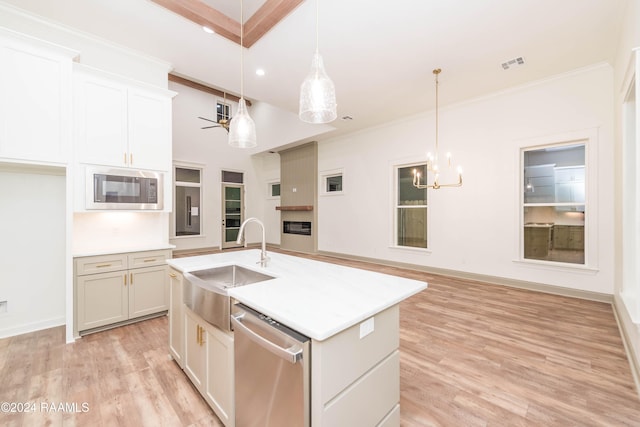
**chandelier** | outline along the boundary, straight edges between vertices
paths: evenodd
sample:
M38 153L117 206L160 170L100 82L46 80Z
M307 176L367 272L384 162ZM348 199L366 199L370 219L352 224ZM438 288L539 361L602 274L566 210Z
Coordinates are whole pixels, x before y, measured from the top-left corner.
M416 169L413 169L413 185L419 189L427 189L429 188L438 189L442 187L461 187L463 182L462 175L462 171L461 167L457 166L457 174L458 178L457 182L448 183L444 184L440 182L440 176L441 170L439 166L438 126L438 76L441 72L441 69L434 69L433 73L435 76L435 94L436 98L435 113L435 156L430 153L427 153L426 176L422 177L420 172ZM450 152L446 152L446 158L447 168L451 168L452 164L452 157ZM429 173L433 174L434 178L430 185L427 181ZM421 178L424 178L425 183L421 183Z

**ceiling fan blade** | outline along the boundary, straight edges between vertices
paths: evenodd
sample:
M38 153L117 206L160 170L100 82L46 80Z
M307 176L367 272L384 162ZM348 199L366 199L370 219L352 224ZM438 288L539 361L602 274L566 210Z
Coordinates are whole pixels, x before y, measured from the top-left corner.
M214 123L218 123L217 121L209 119L202 117L197 117L200 119Z
M203 127L200 129L208 129L212 128L221 127L220 125L214 125L212 126Z

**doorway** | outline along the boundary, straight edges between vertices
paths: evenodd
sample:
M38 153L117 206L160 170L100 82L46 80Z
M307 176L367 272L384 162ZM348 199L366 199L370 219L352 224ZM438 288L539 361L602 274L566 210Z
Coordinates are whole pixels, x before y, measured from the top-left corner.
M221 249L229 248L240 247L243 245L236 243L240 227L244 219L244 193L243 174L239 172L222 171L222 219L221 242Z

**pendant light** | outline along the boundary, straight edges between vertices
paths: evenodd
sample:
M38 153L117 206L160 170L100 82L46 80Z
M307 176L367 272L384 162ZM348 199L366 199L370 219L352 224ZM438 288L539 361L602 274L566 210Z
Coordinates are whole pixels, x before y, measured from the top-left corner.
M249 115L245 101L243 97L244 76L243 65L243 52L244 48L243 41L243 31L244 27L243 12L243 1L241 0L240 5L240 47L241 51L240 62L240 74L241 80L240 99L238 103L238 109L236 115L230 120L229 129L229 138L228 142L230 146L238 148L251 148L257 146L255 124Z
M319 53L319 45L318 40L319 0L316 0L316 50L312 60L311 70L301 85L299 107L299 118L303 121L309 123L329 123L337 118L335 88L333 83L326 73L321 55Z

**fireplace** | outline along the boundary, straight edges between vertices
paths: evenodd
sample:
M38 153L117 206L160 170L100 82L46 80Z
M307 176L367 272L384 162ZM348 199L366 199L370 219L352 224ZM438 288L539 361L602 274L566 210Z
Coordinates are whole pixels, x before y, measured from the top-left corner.
M288 234L293 234L311 236L311 221L283 221L283 233Z

